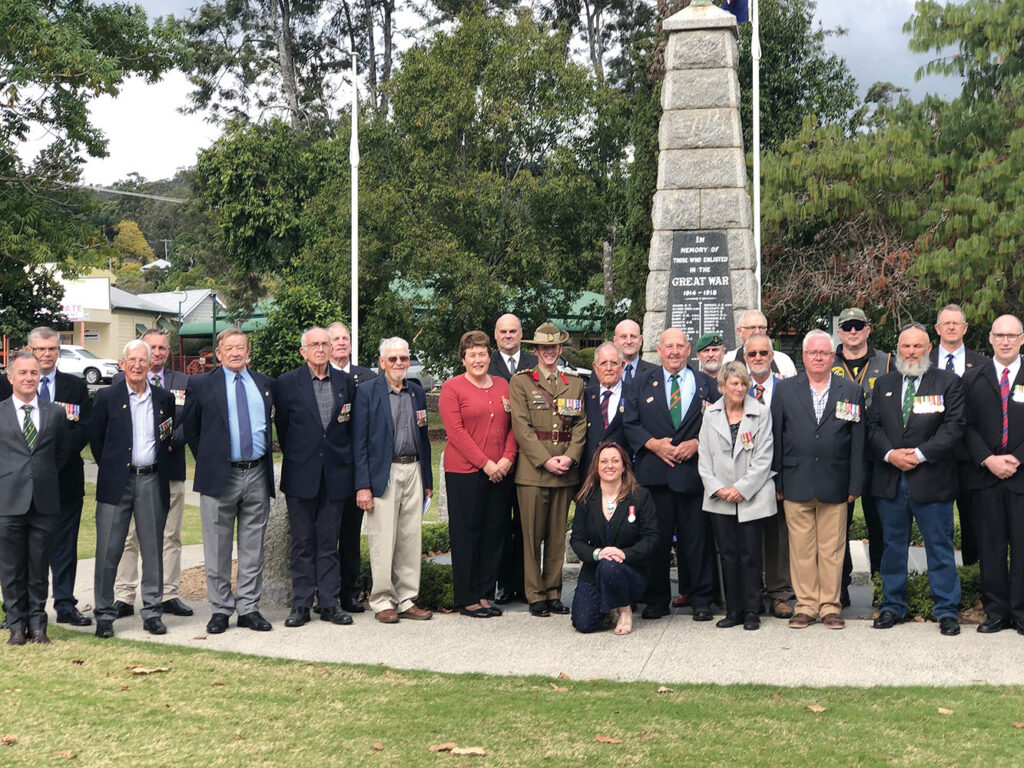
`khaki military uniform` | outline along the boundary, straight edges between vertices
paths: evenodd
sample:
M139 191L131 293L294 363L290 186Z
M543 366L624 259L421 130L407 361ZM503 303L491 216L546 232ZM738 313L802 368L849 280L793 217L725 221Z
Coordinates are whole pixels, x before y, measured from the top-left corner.
M562 373L548 374L536 368L518 372L511 379L509 389L512 428L520 449L515 476L521 514L524 545L524 583L527 600L531 603L561 598L562 579L568 507L579 481L579 463L586 439L586 420L583 402L584 381L575 375ZM542 466L548 458L564 454L576 463L566 475L554 475Z

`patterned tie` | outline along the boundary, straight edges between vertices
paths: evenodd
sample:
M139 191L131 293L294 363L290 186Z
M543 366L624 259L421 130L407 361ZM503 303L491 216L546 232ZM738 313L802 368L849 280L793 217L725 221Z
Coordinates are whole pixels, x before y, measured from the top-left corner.
M951 372L955 372L955 369L953 361L954 356L952 353L948 353L946 358L945 369L946 370Z
M673 421L674 427L678 429L681 423L682 418L681 399L681 394L678 379L678 374L672 374L670 377L671 385L669 410Z
M1000 391L1002 403L1002 425L1001 452L1005 454L1008 444L1008 404L1010 391L1009 368L1004 368L1000 381Z
M38 393L38 399L42 402L51 402L51 398L49 390L49 381L48 377L41 378Z
M603 427L606 431L609 425L608 410L609 399L611 395L611 390L605 390L602 395L601 408L601 412ZM1004 406L1004 413L1005 411L1005 404Z
M906 391L903 398L902 409L902 418L904 427L906 427L909 417L912 411L914 398L916 393L916 377L907 377Z
M764 396L765 388L764 386L758 383L755 383L755 399L762 404L765 404Z
M253 459L253 443L247 396L244 382L240 374L236 374L235 384L236 407L239 430L240 457L244 462Z
M627 364L625 367L625 372L623 380L626 385L631 384L633 379L633 364Z
M152 379L152 385L156 387L162 387L162 378L160 374L153 374Z
M30 404L26 404L21 407L24 410L23 433L28 449L32 451L37 435L37 430L31 418L31 412L34 407Z
M508 367L510 374L516 374L516 366L515 361L513 356L508 356Z

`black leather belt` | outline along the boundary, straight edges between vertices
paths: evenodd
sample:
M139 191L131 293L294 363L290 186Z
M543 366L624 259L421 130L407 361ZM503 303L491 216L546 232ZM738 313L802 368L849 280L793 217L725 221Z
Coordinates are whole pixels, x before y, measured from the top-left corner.
M231 461L230 463L232 468L246 469L250 469L260 465L263 459L261 458L245 461Z
M392 463L405 464L409 464L414 463L418 461L418 456L399 456L392 459Z
M129 465L129 473L136 475L148 475L157 472L157 464L153 465L145 466L139 466Z

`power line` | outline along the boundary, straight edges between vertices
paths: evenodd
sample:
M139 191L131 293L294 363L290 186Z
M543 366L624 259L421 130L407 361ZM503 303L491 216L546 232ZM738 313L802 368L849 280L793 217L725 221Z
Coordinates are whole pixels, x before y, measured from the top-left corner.
M189 202L184 199L174 198L165 196L148 194L110 188L95 186L82 188L91 191L149 199L165 202L180 204Z

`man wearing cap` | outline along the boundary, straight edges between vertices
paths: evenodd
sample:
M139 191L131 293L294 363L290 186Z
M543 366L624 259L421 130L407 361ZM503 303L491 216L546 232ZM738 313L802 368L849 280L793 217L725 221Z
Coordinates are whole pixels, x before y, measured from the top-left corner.
M612 340L623 353L623 374L622 379L625 386L629 386L643 372L657 369L657 366L640 358L643 342L640 326L633 320L626 319L617 324Z
M726 350L724 344L724 338L719 332L702 334L695 345L695 351L700 367L700 371L709 376L712 380L716 379L722 364Z
M727 353L724 358L724 363L737 359L742 359L741 352L746 341L754 334L760 334L767 335L768 327L766 316L758 310L750 310L743 315L740 324L737 328L740 344L738 348ZM781 351L776 351L774 357L771 368L772 372L783 378L789 378L795 376L797 372L795 365L790 357Z
M561 601L565 538L569 502L578 484L579 464L586 438L586 419L584 409L584 383L579 377L557 371L557 361L568 335L549 322L536 329L533 339L523 341L536 347L538 360L535 368L518 372L510 380L509 391L512 428L520 448L515 477L521 514L524 543L524 587L532 616L547 617L552 613L569 614L569 609Z
M871 324L862 308L850 307L841 311L836 332L840 342L836 349L831 371L833 375L850 380L860 385L864 393L866 409L872 405L872 392L877 378L893 370L892 354L877 350L870 344ZM869 539L869 561L871 574L878 573L884 544L882 527L874 497L870 492L864 492L861 502ZM848 590L852 572L852 560L849 547L849 529L853 516L855 504L849 504L847 518L847 548L844 561L841 600L843 607L848 607L850 603ZM873 465L865 456L865 474L863 487L870 490Z

